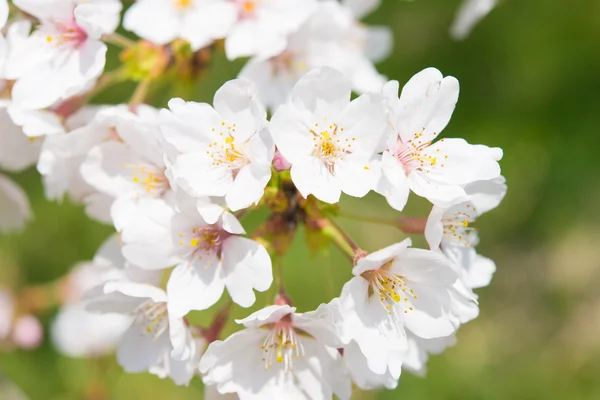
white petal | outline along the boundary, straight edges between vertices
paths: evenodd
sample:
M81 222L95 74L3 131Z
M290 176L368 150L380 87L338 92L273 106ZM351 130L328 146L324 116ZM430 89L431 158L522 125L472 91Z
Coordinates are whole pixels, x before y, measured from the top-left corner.
M27 221L31 218L31 212L29 202L25 193L22 189L6 177L0 174L0 232L4 233L9 231L22 229Z
M248 164L240 169L233 183L229 188L225 197L227 205L234 212L251 206L259 202L263 195L264 189L271 177L271 168L262 168L256 167L252 164Z
M252 240L245 238L234 236L228 239L223 243L222 256L223 274L227 289L233 301L243 307L250 307L255 301L255 295L252 289L262 292L266 291L271 286L273 279L271 260L269 255L263 246Z
M481 20L494 8L497 3L497 0L464 0L459 8L456 16L450 31L451 35L454 39L461 40L467 37L475 26Z
M320 159L313 157L307 157L305 158L296 160L291 169L291 177L297 189L305 198L312 194L318 199L331 204L337 203L341 195L341 190L338 183Z
M446 209L440 207L434 206L428 217L426 225L424 234L427 241L431 250L435 250L439 247L442 240L444 227L443 226L442 219L446 210Z
M245 318L240 320L236 320L236 323L242 324L247 328L254 328L262 326L267 324L276 322L287 315L292 314L296 311L296 307L291 307L287 305L277 306L279 305L271 305L273 306L268 306L257 311Z
M100 1L78 4L74 11L76 23L86 31L87 35L95 39L99 39L101 35L114 32L118 26L120 21L120 12L122 8L121 2L117 0L105 0Z
M204 310L215 304L220 298L223 292L225 285L216 257L203 263L199 262L191 265L183 263L174 268L172 272L167 285L167 289L169 296L169 312L175 316L181 317L187 314L191 310ZM211 264L205 264L211 261Z

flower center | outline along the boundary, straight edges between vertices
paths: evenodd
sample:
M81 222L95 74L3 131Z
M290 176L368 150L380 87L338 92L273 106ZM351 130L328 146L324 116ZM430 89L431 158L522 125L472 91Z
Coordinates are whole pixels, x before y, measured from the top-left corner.
M442 219L444 237L452 241L457 242L467 247L471 247L474 245L473 241L476 237L477 232L477 228L471 225L477 221L477 213L475 208L471 203L467 203L461 206L448 216Z
M223 241L231 235L229 233L215 226L210 225L200 228L192 228L191 235L187 235L183 232L179 233L180 240L178 245L183 246L188 250L187 254L187 258L191 260L196 259L200 261L206 257L209 259L204 266L205 270L211 265L213 257L216 256L220 259Z
M228 125L224 120L219 128L212 128L212 132L218 135L215 141L214 141L208 145L207 155L211 158L213 166L230 168L235 176L241 168L250 162L244 153L244 144L237 144L234 136L236 129L236 124Z
M257 2L260 0L238 0L239 14L241 19L242 18L246 18L254 16L257 6Z
M163 170L160 169L153 165L145 164L123 164L123 168L130 170L131 174L131 180L135 183L141 186L148 195L158 197L170 188L168 180L165 175Z
M339 128L337 124L333 123L327 126L327 119L325 116L324 121L324 126L319 127L319 123L316 123L314 129L310 129L309 131L313 138L313 155L323 161L331 174L333 175L336 161L344 159L344 155L352 153L352 144L356 139L347 137L343 134L344 128Z
M302 343L299 339L300 335L310 336L302 331L295 329L292 324L291 319L288 315L273 325L269 326L270 330L261 347L264 351L264 355L262 359L266 371L273 365L273 361L283 365L285 373L293 370L293 358L305 357L304 347Z
M401 306L405 314L413 310L413 306L412 302L418 298L414 291L407 286L407 280L404 276L393 273L389 269L393 261L389 261L377 270L371 271L367 271L361 275L370 283L369 292L369 296L378 295L381 303L386 309L389 314L393 314L393 310L394 306Z
M274 73L277 75L286 74L293 78L299 78L308 68L306 62L300 60L298 55L294 54L291 50L286 50L281 54L271 58L270 61L273 67Z
M405 171L407 174L415 170L428 173L434 168L438 166L443 167L446 165L441 161L448 158L448 155L436 154L440 152L440 150L436 148L435 155L429 154L428 150L432 143L430 142L424 142L420 139L423 135L423 133L415 133L414 138L409 140L405 143L398 139L398 146L393 155L403 166Z
M192 6L192 0L174 0L174 4L176 9L180 9L181 10L188 8Z
M134 309L132 313L134 317L134 323L138 323L142 325L146 334L153 334L155 339L158 337L168 329L167 306L165 302L155 302L149 299Z
M86 32L74 21L66 23L64 22L56 21L51 25L42 25L41 29L46 32L46 42L58 46L69 45L76 48L85 42L88 36Z

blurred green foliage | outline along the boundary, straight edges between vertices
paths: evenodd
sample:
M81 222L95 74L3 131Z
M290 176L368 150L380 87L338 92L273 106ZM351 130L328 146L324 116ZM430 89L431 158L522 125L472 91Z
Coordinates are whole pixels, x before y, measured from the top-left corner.
M461 96L452 121L443 134L447 137L464 137L470 142L502 147L505 155L502 166L510 188L502 207L481 219L481 253L495 260L499 269L490 287L480 291L481 316L459 330L457 346L431 359L427 378L418 378L405 374L395 392L357 393L355 398L366 399L596 399L600 396L600 248L597 244L600 196L600 132L600 1L581 0L576 4L558 0L506 0L482 22L465 42L453 42L447 32L460 0L420 0L412 2L385 0L382 8L367 19L367 23L391 26L396 40L393 55L379 66L384 74L403 83L422 68L433 66L461 81ZM0 282L14 287L50 281L66 273L77 261L90 259L111 229L88 220L79 206L46 202L37 172L29 171L13 176L30 193L35 219L22 234L0 237ZM201 399L202 385L196 380L186 389L150 375L125 375L110 357L100 360L74 360L58 356L47 341L38 351L0 353L0 372L23 389L33 399L131 399L144 398ZM286 289L300 311L309 311L338 293L350 275L350 266L337 250L310 257L301 231L284 261ZM189 99L210 101L215 90L226 80L234 77L242 62L228 63L219 54L202 82L184 95L164 87L155 97L157 106L164 106L169 97L180 94ZM362 247L371 251L403 239L403 235L391 229L341 220ZM368 215L393 217L394 213L379 196L371 195L361 200L344 198L341 207ZM110 102L125 101L134 88L129 83L108 90L97 100ZM423 200L412 197L405 214L426 216L429 208ZM268 304L273 293L260 295L253 310ZM213 311L194 314L193 321L209 322ZM255 228L261 216L248 216L243 222ZM237 308L233 314L240 318L252 311ZM42 316L46 324L51 320L52 312ZM415 245L424 245L423 238L414 238ZM227 334L237 329L230 323Z

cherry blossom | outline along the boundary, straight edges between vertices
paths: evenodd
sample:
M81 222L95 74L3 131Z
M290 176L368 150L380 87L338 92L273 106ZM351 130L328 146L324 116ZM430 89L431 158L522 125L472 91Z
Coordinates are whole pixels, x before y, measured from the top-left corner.
M113 32L118 27L121 4L119 0L54 0L41 3L35 0L14 0L15 5L24 11L39 19L40 25L30 37L25 45L28 49L27 56L23 58L23 73L16 82L12 91L13 100L18 107L29 109L40 109L48 107L60 100L81 93L103 72L107 47L100 41L101 35Z
M425 197L435 205L446 207L467 199L463 186L474 181L492 179L500 176L500 168L498 162L502 157L502 150L481 145L472 145L461 139L443 139L433 142L448 123L457 102L459 89L458 82L454 77L444 77L437 69L428 68L413 76L404 87L399 99L397 95L399 84L395 81L388 82L383 90L389 109L389 122L392 132L388 135L387 147L382 156L382 174L376 190L386 198L391 206L400 211L405 207L410 190L420 196Z
M355 197L361 197L367 194L374 186L378 177L377 154L381 149L381 142L386 129L386 121L382 101L377 95L363 95L350 102L350 81L337 71L326 67L310 72L297 83L293 91L291 101L280 107L272 118L270 128L276 145L281 155L292 164L291 177L299 192L305 197L311 194L320 200L333 204L338 201L342 192Z
M233 334L224 341L217 341L210 344L200 362L200 370L205 376L204 380L214 385L221 394L236 393L241 400L265 398L331 399L334 394L341 399L349 399L351 394L350 380L344 372L341 356L337 350L340 345L332 313L328 305L321 305L316 311L305 313L296 313L296 308L285 305L275 305L261 309L246 318L235 322L243 325L246 329Z
M165 140L177 149L181 154L169 169L175 183L192 196L201 198L211 196L224 197L227 205L233 212L257 203L262 196L265 187L271 176L271 164L274 154L274 148L271 137L266 129L267 122L265 109L257 99L255 87L249 81L240 79L227 82L215 93L214 108L204 103L185 102L180 99L174 99L169 102L170 110L161 110L160 123Z

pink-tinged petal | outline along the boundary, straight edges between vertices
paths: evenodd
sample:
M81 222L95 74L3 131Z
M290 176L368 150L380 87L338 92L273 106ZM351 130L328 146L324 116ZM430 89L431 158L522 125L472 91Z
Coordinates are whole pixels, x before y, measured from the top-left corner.
M223 243L222 256L223 274L227 289L233 301L243 307L250 307L256 300L253 290L264 292L271 286L273 279L272 266L270 257L266 250L263 246L252 240L242 237L232 236Z
M298 159L292 166L291 171L291 177L298 190L305 198L312 194L320 200L332 204L337 203L341 195L341 190L338 183L335 178L320 159L313 157L307 157L302 159Z

